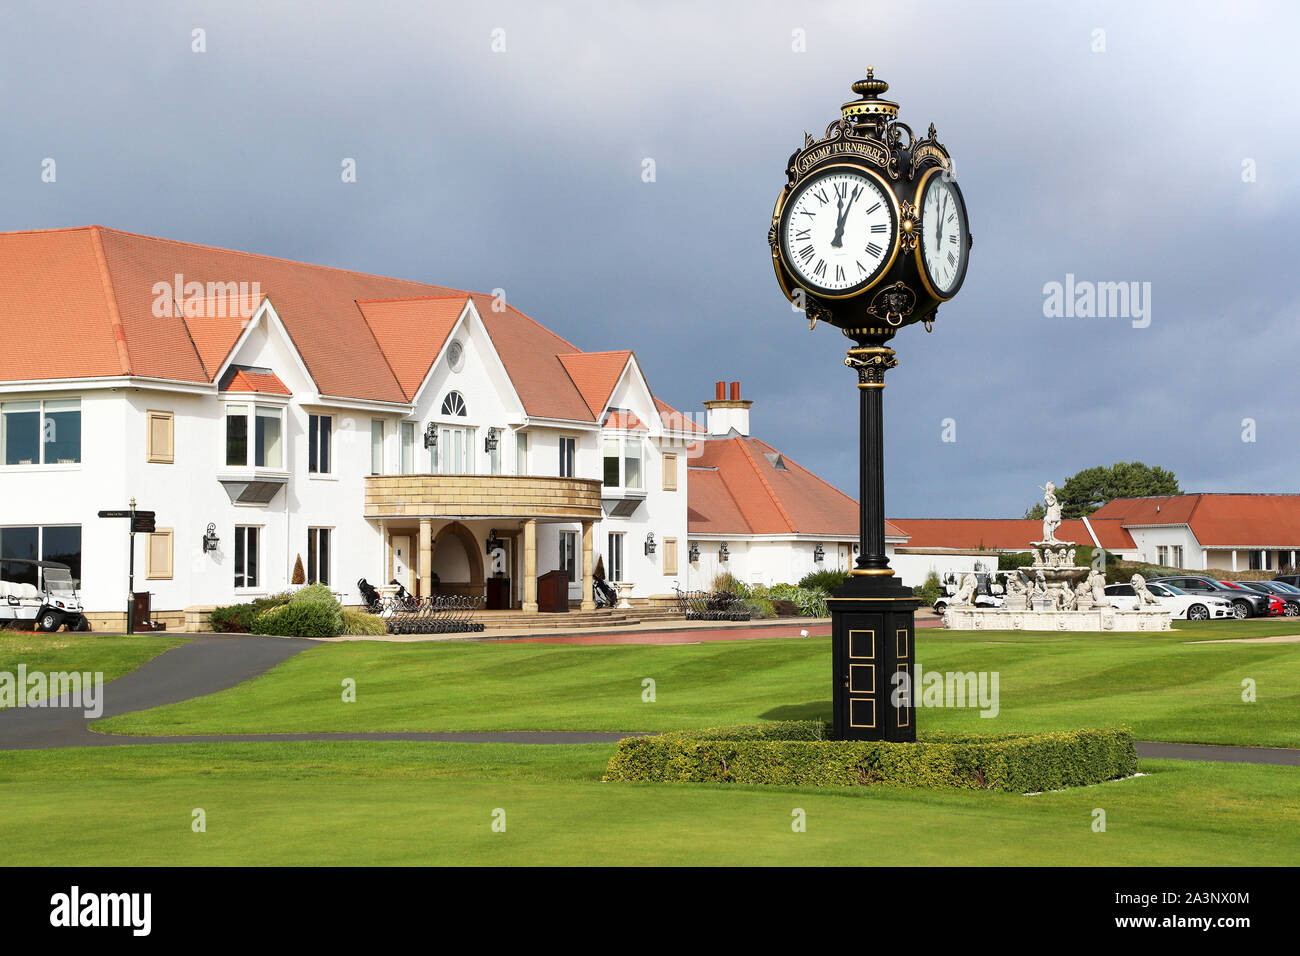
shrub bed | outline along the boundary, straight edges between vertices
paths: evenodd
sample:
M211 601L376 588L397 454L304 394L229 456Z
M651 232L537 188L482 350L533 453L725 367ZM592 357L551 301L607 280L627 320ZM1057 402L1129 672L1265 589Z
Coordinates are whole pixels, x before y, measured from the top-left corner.
M886 785L928 788L990 790L1024 793L1090 785L1135 774L1138 762L1132 734L1128 729L1085 730L1032 734L922 734L916 743L828 741L829 727L820 721L766 723L670 733L621 740L603 779L618 782L699 782L796 786L841 786Z
M214 631L228 633L249 633L256 617L264 611L287 604L291 596L286 593L260 598L248 603L217 607L210 613L209 621Z
M253 621L252 630L254 634L294 637L333 637L341 633L342 616L337 606L333 607L317 602L291 602L285 605L262 612Z

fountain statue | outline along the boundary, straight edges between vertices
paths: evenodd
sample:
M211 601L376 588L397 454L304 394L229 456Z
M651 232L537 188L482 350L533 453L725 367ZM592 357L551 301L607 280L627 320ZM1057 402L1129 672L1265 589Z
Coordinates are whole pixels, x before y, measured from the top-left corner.
M966 583L943 613L945 626L956 629L993 629L1113 631L1169 630L1171 615L1147 589L1140 574L1131 578L1138 601L1132 609L1112 607L1105 593L1105 576L1098 568L1076 566L1076 542L1056 538L1062 525L1061 508L1054 483L1049 481L1042 487L1046 509L1040 541L1029 542L1033 560L1032 566L1002 573L1007 575L1006 598L1002 608L977 607L962 598Z

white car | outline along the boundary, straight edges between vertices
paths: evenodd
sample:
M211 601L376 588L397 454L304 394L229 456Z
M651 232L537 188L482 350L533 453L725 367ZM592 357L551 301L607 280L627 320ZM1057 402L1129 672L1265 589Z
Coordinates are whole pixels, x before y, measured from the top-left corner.
M1192 594L1172 585L1148 582L1146 587L1160 605L1171 612L1172 617L1199 620L1235 618L1234 609L1231 601L1205 594ZM1134 608L1137 599L1134 587L1130 584L1113 584L1105 587L1104 592L1112 606L1117 609L1130 610Z

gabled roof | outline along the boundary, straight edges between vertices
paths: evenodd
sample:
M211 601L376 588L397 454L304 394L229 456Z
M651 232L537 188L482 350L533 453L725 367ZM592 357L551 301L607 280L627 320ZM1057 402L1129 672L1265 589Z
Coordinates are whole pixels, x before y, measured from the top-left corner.
M561 362L561 356L580 353L576 347L511 306L492 308L498 302L490 295L472 294L476 308L527 413L535 417L594 422L596 418Z
M219 387L222 391L259 393L289 396L293 393L276 375L270 372L234 367L223 376Z
M858 502L760 440L748 437L736 437L703 441L702 455L690 465L688 531L699 534L745 534L766 535L797 534L856 535L858 531ZM901 538L906 535L887 521L886 537ZM779 460L784 467L773 464Z
M655 397L655 404L659 412L661 421L664 428L670 431L698 433L703 436L707 433L707 429L698 424L695 420Z
M635 431L648 431L648 426L632 411L611 411L606 417L602 424L602 428Z
M407 400L412 401L470 299L465 292L442 296L358 301L357 306L369 327Z
M1025 551L1032 549L1031 542L1042 539L1043 521L1031 519L922 519L901 518L892 520L909 537L908 546L912 548L985 549ZM1131 537L1115 522L1089 518L1102 546L1112 550L1133 550L1136 546ZM1058 539L1092 547L1093 540L1081 519L1067 519L1055 533Z
M268 297L310 376L323 395L405 404L412 400L467 300L471 298L528 416L595 423L632 354L627 352L585 353L514 308L490 296L439 286L89 226L66 229L0 233L0 307L7 344L0 352L0 381L136 376L209 384L220 371L263 298Z
M559 356L562 365L587 405L593 417L599 416L604 410L632 354L629 350L604 352L583 353L575 352Z
M1116 499L1103 506L1091 518L1116 519L1127 528L1142 526L1189 525L1197 541L1204 547L1275 547L1294 548L1300 545L1300 494L1256 494L1202 493L1174 496Z

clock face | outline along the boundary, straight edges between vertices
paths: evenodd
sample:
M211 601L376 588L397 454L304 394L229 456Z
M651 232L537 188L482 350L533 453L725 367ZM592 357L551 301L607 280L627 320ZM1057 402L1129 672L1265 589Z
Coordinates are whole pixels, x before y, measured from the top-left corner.
M920 205L920 231L919 254L925 278L938 299L947 299L955 295L964 278L969 247L965 207L955 182L945 179L938 170L930 170L922 186L923 192Z
M784 208L781 229L782 259L798 281L811 291L837 299L858 293L876 282L894 261L898 240L898 223L893 194L873 175L854 166L835 166L808 179L791 194Z

